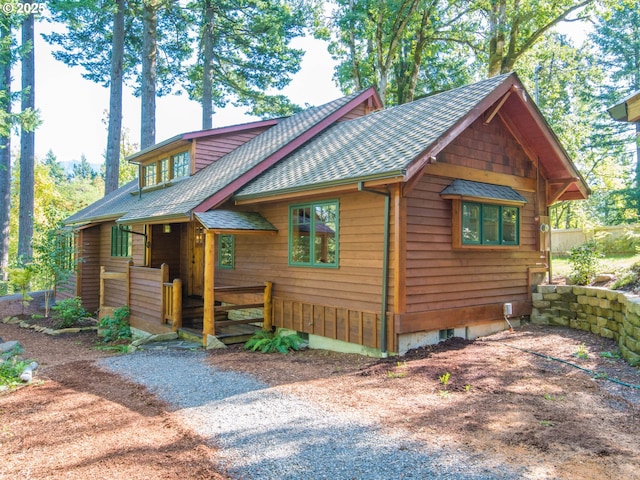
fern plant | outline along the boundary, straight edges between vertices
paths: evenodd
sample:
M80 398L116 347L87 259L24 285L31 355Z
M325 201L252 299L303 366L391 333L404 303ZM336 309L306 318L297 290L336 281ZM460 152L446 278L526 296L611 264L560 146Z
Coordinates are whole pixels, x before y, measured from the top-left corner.
M295 334L287 335L283 335L281 330L274 332L262 330L251 337L245 344L244 348L253 351L259 351L262 353L272 353L276 352L284 354L288 353L291 350L299 350L303 344L304 340Z

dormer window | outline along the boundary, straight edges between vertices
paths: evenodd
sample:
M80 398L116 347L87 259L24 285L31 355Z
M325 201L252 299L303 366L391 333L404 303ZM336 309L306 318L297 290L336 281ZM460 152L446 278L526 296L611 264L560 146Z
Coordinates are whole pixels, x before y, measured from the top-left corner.
M143 187L151 187L155 185L167 183L174 179L188 177L190 173L190 158L188 150L168 157L166 157L143 166Z
M159 172L160 182L165 182L169 181L170 177L170 162L169 158L164 158L158 162L159 168Z
M172 157L173 163L173 178L177 178L184 177L189 175L189 153L186 151L175 155Z
M157 168L157 164L153 163L144 167L144 181L145 186L149 186L157 184L157 174L156 172Z

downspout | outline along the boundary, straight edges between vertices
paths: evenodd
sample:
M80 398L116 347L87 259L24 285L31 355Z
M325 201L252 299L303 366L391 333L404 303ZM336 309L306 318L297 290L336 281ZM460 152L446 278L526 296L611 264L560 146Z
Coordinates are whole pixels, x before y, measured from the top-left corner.
M381 354L382 358L388 358L387 343L387 327L388 281L388 274L389 268L388 264L389 236L390 197L391 193L365 188L363 182L358 182L358 191L367 192L384 196L384 222L383 255L382 278L382 296L381 319Z

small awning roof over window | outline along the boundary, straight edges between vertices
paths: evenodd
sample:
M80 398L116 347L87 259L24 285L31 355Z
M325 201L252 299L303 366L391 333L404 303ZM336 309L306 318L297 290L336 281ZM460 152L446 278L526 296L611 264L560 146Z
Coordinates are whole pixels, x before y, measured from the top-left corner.
M255 212L241 212L226 210L211 210L211 211L195 213L195 216L206 229L218 232L258 233L262 232L269 233L276 233L277 229L259 213Z
M508 204L526 204L527 200L520 194L510 187L458 179L456 179L440 193L442 198L451 199L465 199L469 200L498 202Z

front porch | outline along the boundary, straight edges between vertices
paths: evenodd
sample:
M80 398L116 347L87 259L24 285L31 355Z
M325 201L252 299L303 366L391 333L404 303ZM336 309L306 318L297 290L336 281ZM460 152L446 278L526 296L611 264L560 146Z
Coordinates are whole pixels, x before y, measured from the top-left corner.
M200 338L205 346L209 335L214 336L224 344L243 343L261 328L272 329L272 283L266 281L264 285L232 286L222 286L214 287L208 296L184 296L182 279L175 279L169 283L169 266L163 263L160 268L136 267L129 261L124 272L110 272L101 266L100 281L100 297L99 318L103 317L122 305L112 305L106 292L124 288L126 295L126 303L131 311L130 320L132 326L151 333L159 333L171 331L180 332Z

